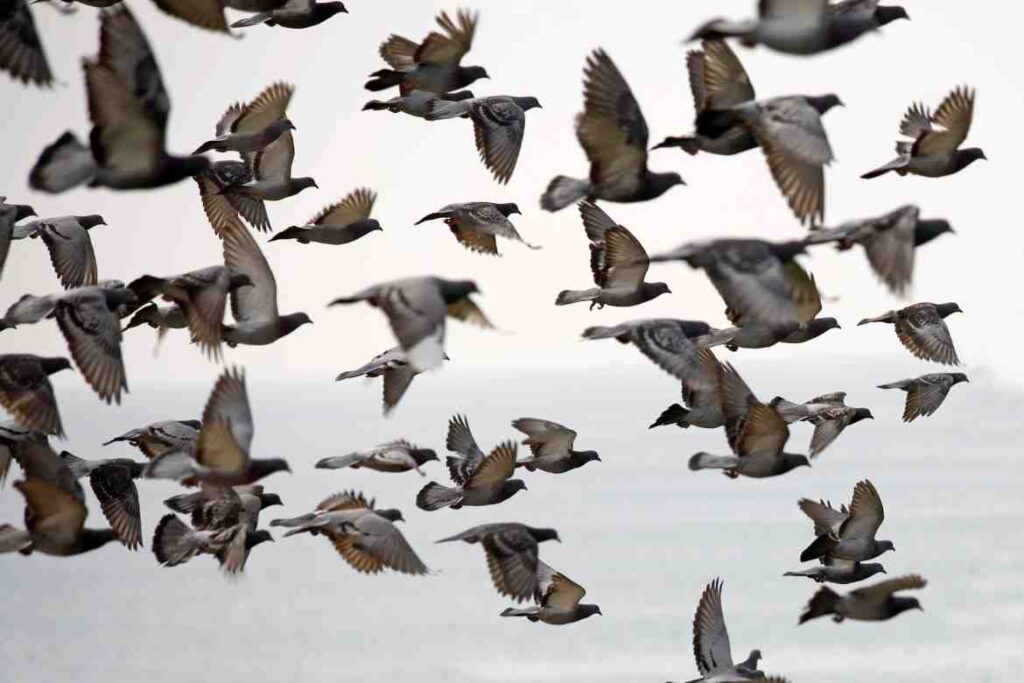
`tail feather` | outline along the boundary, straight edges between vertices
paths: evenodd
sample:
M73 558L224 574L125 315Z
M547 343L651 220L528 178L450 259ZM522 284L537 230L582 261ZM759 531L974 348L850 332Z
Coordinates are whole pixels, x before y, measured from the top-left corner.
M715 469L731 469L739 465L739 458L735 456L719 456L704 452L698 452L691 457L688 464L690 470Z
M803 550L800 556L800 561L805 562L825 556L835 545L835 540L831 538L828 534L822 534L815 539L809 546Z
M370 100L364 104L362 111L372 110L374 111L385 110L391 110L392 106L389 102L378 100Z
M197 155L212 151L224 152L227 151L226 143L222 140L212 139L201 144L193 153L193 155Z
M593 301L599 297L602 290L598 287L585 290L563 290L557 296L555 304L559 306L589 301Z
M690 411L678 404L672 404L661 413L654 423L649 426L649 429L661 426L674 425L684 428L689 427L686 418Z
M536 617L539 612L539 607L535 606L529 606L531 607L521 608L508 607L499 615L503 617Z
M334 456L321 459L315 465L315 469L340 469L353 466L359 463L363 459L361 455L355 453L342 456Z
M783 574L783 576L796 577L805 577L815 579L821 572L821 567L813 567L808 569L796 571L788 571Z
M53 193L59 193L90 182L95 178L97 166L89 148L82 144L74 134L68 131L44 149L30 173L29 184L32 189Z
M901 380L899 381L878 385L878 388L885 389L904 389L913 381L909 380Z
M268 241L272 241L293 239L298 241L301 243L308 243L309 241L305 234L308 231L304 228L296 226L291 226L279 232L270 238Z
M652 149L675 147L679 148L691 155L695 155L700 151L700 147L696 138L691 136L671 137L665 138L662 142L655 145Z
M388 69L383 69L371 74L371 79L365 83L364 87L368 90L373 91L381 91L401 84L403 80L404 75L400 72Z
M463 498L463 493L461 489L446 487L432 481L425 486L417 495L416 500L416 505L421 509L428 511L433 511L459 504Z
M173 514L167 514L159 522L154 533L152 545L155 556L160 563L165 566L175 566L189 561L198 553L200 546L198 538L192 529Z
M451 212L445 211L439 211L427 215L417 221L414 225L418 225L428 221L433 220L444 218L447 218L451 216Z
M582 338L590 340L598 340L603 339L618 338L628 333L630 328L627 326L619 325L610 327L602 326L594 326L586 328L582 334Z
M827 587L822 587L814 594L799 619L799 625L813 619L835 613L835 607L841 597L834 591Z
M269 526L298 527L309 523L316 517L316 513L308 513L292 518L280 518L270 521Z
M540 200L542 209L553 212L560 210L585 198L589 192L591 186L589 180L577 179L561 175L552 179Z
M234 22L231 25L232 28L240 28L249 27L261 24L273 18L273 13L268 11L269 12L260 12Z

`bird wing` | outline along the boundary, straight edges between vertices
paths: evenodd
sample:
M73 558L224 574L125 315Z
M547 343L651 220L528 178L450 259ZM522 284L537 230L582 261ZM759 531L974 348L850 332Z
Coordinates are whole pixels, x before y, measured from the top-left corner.
M919 575L914 574L888 579L872 585L852 591L851 595L866 601L874 603L880 603L885 601L894 593L902 590L921 589L927 585L927 581Z
M779 414L772 406L760 403L751 407L746 416L739 423L738 433L734 439L734 451L741 456L777 456L781 454L785 444L789 437L789 430L788 426Z
M444 32L431 31L417 49L414 59L417 64L458 65L463 57L471 48L478 18L476 13L463 9L458 11L455 22L444 10L435 20Z
M428 573L428 569L416 554L403 535L390 520L373 513L361 516L355 523L357 534L350 550L352 555L367 554L372 556L384 566L403 573L418 575Z
M814 457L820 453L832 443L842 432L848 424L852 410L847 408L834 407L826 408L816 420L815 427L809 447L810 456Z
M311 225L347 226L360 220L364 220L369 218L377 196L375 192L367 188L358 188L347 195L339 202L326 207L309 221Z
M339 493L333 494L318 503L316 507L317 511L330 512L335 512L347 510L366 509L373 509L374 503L372 500L367 500L363 494L355 491L345 491Z
M495 447L488 455L483 458L464 484L464 488L487 487L499 485L506 480L512 477L515 469L516 453L517 448L515 443L511 441L506 441Z
M103 401L109 403L113 401L119 403L122 390L128 390L121 350L121 333L119 321L116 315L108 309L103 294L94 290L73 291L58 300L55 311L55 318L67 342L72 356L83 375Z
M227 107L215 127L215 133L218 137L226 135L233 131L235 122L238 118L246 110L246 105L236 102Z
M185 313L186 320L194 339L204 351L216 358L219 354L224 315L230 284L231 275L225 266L214 266L181 275L171 280L164 289L165 299L172 301Z
M550 607L561 612L571 612L575 611L581 599L585 596L586 592L584 588L567 577L544 563L539 561L537 577L539 586L540 602L543 607Z
M272 123L286 116L287 108L294 91L294 85L284 82L275 82L263 90L254 100L244 107L231 124L230 131L237 133L259 133Z
M926 375L912 382L908 390L903 420L910 421L919 416L927 416L936 412L945 399L951 386L950 380L944 375Z
M202 426L197 437L195 459L201 465L219 470L238 471L247 466L253 434L253 420L243 373L237 369L228 369L221 374L211 393L203 412Z
M87 515L87 510L84 502L64 490L46 481L30 478L26 480L15 482L14 486L24 497L26 502L25 517L26 528L34 536L44 537L60 545L69 545L74 543L80 533Z
M674 320L653 320L633 327L629 340L649 359L664 371L681 380L691 377L696 370L696 358L697 348Z
M716 249L716 259L704 270L728 307L727 314L734 325L758 324L775 324L789 322L797 318L795 305L789 294L790 287L784 265L770 250L766 245L759 243L743 243Z
M380 45L379 52L381 58L385 60L392 69L399 71L410 71L416 66L416 54L420 48L419 44L399 35L392 34L385 42Z
M700 599L693 621L693 646L695 659L700 673L704 676L710 673L733 669L729 638L722 609L721 596L722 581L718 578L706 587Z
M685 404L690 408L719 405L718 391L721 374L723 369L712 351L707 348L701 348L697 354L697 372L687 379L682 380L682 397Z
M524 444L529 445L534 456L539 457L550 454L555 455L565 455L573 447L577 432L558 423L538 418L518 418L511 423L513 427L527 435Z
M588 239L593 243L600 243L604 242L606 231L618 225L613 219L598 206L594 203L583 201L578 204L579 211L581 216Z
M232 210L228 215L229 220L223 224L219 232L222 242L224 264L232 274L243 274L249 277L252 284L236 288L230 292L232 314L237 321L242 322L253 320L276 320L279 316L277 301L277 288L276 279L263 253L249 231L241 222ZM211 205L223 200L223 195L212 197L204 197L204 207L209 198ZM209 209L206 215L211 216Z
M702 51L692 51L688 56L688 64L690 68L690 81L697 113L707 110L724 110L755 99L755 92L747 73L735 54L724 40L704 40L702 44Z
M528 599L535 595L537 588L538 550L536 541L528 530L518 525L509 525L483 536L482 543L485 551L488 568L493 583L498 592L520 601Z
M62 424L53 388L38 359L32 357L10 355L12 356L0 356L0 405L22 426L48 434L63 434Z
M273 142L256 152L252 160L253 171L257 180L266 179L290 179L292 166L295 154L294 140L291 131L285 131Z
M896 323L896 333L901 343L916 357L945 364L959 364L959 360L947 325L933 306L913 307L903 315L898 316Z
M467 296L466 296L447 305L446 310L447 315L461 321L473 324L488 329L493 329L493 325L478 306Z
M44 224L38 234L47 247L53 267L65 289L95 285L98 279L96 258L92 244L86 229L73 218L58 220L48 224Z
M477 444L469 426L467 418L463 415L459 414L450 418L446 440L446 447L449 451L461 454L471 461L484 459L484 454ZM453 479L459 483L463 483L463 479L457 478L453 474Z
M414 369L407 365L388 368L383 375L383 401L385 413L395 408L417 374Z
M949 94L930 118L932 123L941 126L940 130L931 125L917 136L913 150L914 156L941 155L949 155L954 153L967 137L972 122L975 94L975 90L964 87L958 87Z
M599 286L606 289L639 289L643 284L649 265L648 255L641 243L629 230L621 226L616 226L605 231L601 276Z
M164 12L197 27L224 33L230 33L224 11L224 6L220 0L155 0L156 5Z
M5 4L0 13L0 69L7 71L24 82L32 82L42 85L49 85L53 79L48 62L29 7L27 0L17 0Z
M891 218L891 224L882 229L873 231L868 238L862 241L869 264L879 278L895 293L902 296L911 283L914 265L915 249L915 229L919 216L919 210L915 205L896 209Z
M91 487L101 505L101 510L120 541L130 550L134 550L142 545L141 513L137 489L129 467L116 461L98 466L90 474Z
M100 63L85 60L83 67L85 74L89 113L93 126L90 139L93 156L100 165L127 176L147 174L152 171L163 155L164 145L164 131L156 120L113 69Z
M458 242L471 251L493 255L498 255L497 243L495 234L482 231L476 228L459 225L454 225L451 229Z
M753 392L736 370L730 363L720 364L718 383L718 393L723 415L727 421L739 420L745 417L750 408L758 403Z
M873 539L884 520L884 508L877 490L869 480L864 480L856 484L850 505L848 518L843 524L839 534L842 539Z
M100 15L101 28L100 35L99 63L117 74L118 79L154 120L163 137L170 109L170 101L154 54L141 28L128 8L122 3L103 11Z
M804 498L798 502L799 509L810 518L814 525L814 535L820 536L832 533L836 533L849 516L849 512L844 505L839 509L833 508L830 502L822 501L815 501Z
M424 369L440 365L444 357L443 350L445 331L445 319L447 308L436 283L415 279L382 284L374 299L375 304L381 308L387 317L393 332L415 368Z
M324 529L323 533L330 540L341 557L351 566L359 572L369 574L376 574L383 570L384 564L382 560L373 554L357 546L358 536L349 533L341 532L330 529Z
M526 120L525 113L515 102L508 98L481 98L473 102L470 114L474 124L475 144L481 159L499 183L507 184L515 168L524 137Z

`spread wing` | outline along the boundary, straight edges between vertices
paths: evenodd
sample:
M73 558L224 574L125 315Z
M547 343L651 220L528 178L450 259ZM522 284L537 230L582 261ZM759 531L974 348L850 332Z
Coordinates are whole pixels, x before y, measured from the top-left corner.
M523 443L529 446L534 456L539 457L550 454L566 454L573 447L577 432L558 423L538 418L518 418L511 423L513 427L527 435Z
M230 33L224 12L224 6L220 0L155 0L156 5L164 12L195 26L217 32Z
M339 202L325 208L308 222L315 225L346 226L361 220L369 219L377 194L368 188L358 188L350 193Z
M916 357L949 365L958 365L959 361L950 333L945 322L932 307L914 309L909 313L898 318L896 324L896 333L901 343Z
M721 40L704 40L702 44L702 51L691 51L687 56L690 84L697 113L707 110L724 110L755 99L755 91L744 68L728 44Z
M830 502L822 501L814 501L806 498L799 501L798 506L814 523L814 532L817 537L831 533L836 533L848 517L848 511L844 505L839 509L833 508Z
M474 123L475 142L480 158L499 183L507 184L515 168L523 141L526 121L525 112L514 102L507 98L486 98L475 102L471 110L471 116Z
M252 102L245 106L231 122L230 131L238 133L259 133L272 123L286 116L287 108L294 91L294 85L284 82L276 82L264 89Z
M0 11L0 69L7 71L24 83L32 82L41 85L49 85L53 79L43 47L35 25L27 0L6 1Z
M567 577L544 563L539 561L538 574L538 580L540 596L540 602L542 606L553 608L561 612L571 612L575 611L580 601L584 597L586 592L584 588Z
M47 434L63 435L63 430L61 420L53 388L46 374L37 359L28 356L0 356L0 404L21 426Z
M237 369L228 369L218 379L204 409L201 428L197 437L195 459L201 465L219 470L238 471L247 466L253 434L253 421L243 373Z
M56 320L67 342L72 356L83 375L103 401L108 403L112 401L120 403L121 392L128 390L121 350L121 331L118 317L108 309L102 294L95 291L69 294L58 301L55 310Z
M929 126L917 134L913 150L914 156L941 155L949 155L956 151L966 138L972 123L975 91L966 87L958 87L949 94L930 118L932 123L940 127Z
M896 210L892 224L884 229L875 231L862 243L871 268L893 293L903 297L911 283L914 265L915 249L915 229L919 216L919 210L915 205Z
M291 171L295 153L294 140L291 131L285 131L273 142L260 150L254 155L252 163L254 174L257 179L291 179Z
M25 519L26 528L34 536L41 536L58 545L69 546L75 543L81 532L87 513L84 502L66 491L48 482L38 479L30 478L24 481L15 482L14 486L24 497L26 502Z
M649 264L648 254L637 238L626 227L616 226L605 231L603 249L599 250L592 248L592 254L601 253L600 269L594 272L596 284L606 289L625 289L632 290L640 288L644 283Z
M536 541L527 530L517 525L512 525L484 536L482 542L486 555L488 569L494 585L498 592L520 601L526 600L534 596L537 590L538 550Z
M93 156L100 165L125 175L145 175L153 170L163 155L164 131L157 121L114 70L100 63L85 61L83 67L85 74L89 113L93 126L90 136L90 140Z
M729 638L725 623L721 600L722 581L718 578L705 588L698 605L693 622L693 646L695 659L700 673L704 676L714 672L733 669Z
M117 461L101 465L92 471L90 478L91 487L101 505L101 510L120 541L130 550L135 550L142 545L141 513L137 489L129 467Z
M868 480L864 480L856 484L849 511L849 515L840 532L840 536L845 539L873 539L884 520L884 509L879 495L873 484Z
M58 220L51 224L44 224L38 234L47 246L53 267L65 289L95 285L98 279L96 258L92 244L87 232L74 218L66 220Z
M946 376L924 376L914 381L908 389L903 419L907 423L920 416L928 416L936 412L947 396L951 383Z
M239 322L254 320L276 320L278 316L276 279L264 255L249 231L240 220L223 195L210 194L203 191L202 199L207 216L222 242L224 264L232 274L245 274L253 284L235 288L230 293L232 315ZM201 189L204 179L199 179Z
M882 602L886 600L894 593L902 590L921 589L927 585L927 581L919 575L908 575L883 581L851 592L852 595L870 602Z
M499 485L506 480L512 477L515 469L516 453L516 444L511 441L506 441L495 447L480 463L465 482L464 488L487 487Z
M414 58L416 63L423 64L458 65L463 57L471 48L478 18L477 14L463 9L458 12L454 22L447 12L442 12L436 19L443 32L431 32L424 40L416 52Z

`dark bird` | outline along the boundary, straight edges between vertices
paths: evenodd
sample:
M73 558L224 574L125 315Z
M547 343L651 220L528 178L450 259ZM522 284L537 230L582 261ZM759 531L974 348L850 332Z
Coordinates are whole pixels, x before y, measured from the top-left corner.
M512 421L512 427L528 436L522 443L530 447L533 456L517 462L516 467L524 467L529 471L539 470L554 474L559 474L579 468L592 461L601 461L599 454L593 450L579 451L573 449L577 432L556 422L538 418L519 418Z
M320 24L340 13L348 13L347 7L340 1L318 2L312 0L290 0L278 9L258 12L249 17L237 21L231 24L231 28L239 28L257 25L262 23L271 26L278 26L291 29L306 29Z
M896 143L897 158L884 165L861 176L867 180L894 171L903 176L910 174L928 177L940 177L954 174L979 159L988 159L981 148L960 148L968 134L973 118L975 91L963 86L955 89L944 99L934 114L920 102L913 104L906 112L900 126L900 134L913 139L909 141L901 140Z
M399 439L366 449L341 456L334 456L321 459L314 466L318 469L339 469L348 468L357 469L364 468L382 472L400 473L414 470L422 476L426 474L419 468L427 462L439 460L435 450L420 448L403 439Z
M608 327L596 326L585 329L582 335L586 340L615 339L622 344L632 344L661 369L680 380L690 379L698 370L698 349L714 330L707 323L698 321L667 319L643 319Z
M858 325L879 322L893 324L898 338L902 345L916 357L948 365L956 365L960 364L950 333L944 319L951 314L963 312L955 302L938 304L922 302L872 318L863 319Z
M377 196L375 192L366 188L358 188L347 195L340 201L326 207L302 226L293 225L275 234L269 241L284 240L294 240L302 244L316 243L332 245L348 244L382 228L377 220L369 217Z
M37 215L31 206L7 204L6 197L0 196L0 275L2 275L9 251L11 242L14 238L15 228L15 223L28 217Z
M71 131L66 132L44 150L30 173L29 184L35 190L59 193L83 184L121 190L155 188L174 183L201 172L209 166L209 161L203 156L170 156L165 149L165 137L170 108L170 100L153 53L142 30L125 4L121 3L101 12L100 49L98 59L83 61L90 119L93 125L89 138L91 146L85 147Z
M188 327L188 322L182 309L176 305L164 306L158 306L153 302L149 302L132 313L130 319L122 329L122 334L130 329L144 325L157 330L159 341L169 329L184 329Z
M247 12L259 12L279 9L288 4L288 0L153 0L158 8L167 14L199 28L231 35L225 13L226 8ZM97 1L111 4L120 0L87 0L90 4Z
M588 56L584 71L584 110L576 119L576 136L590 163L589 179L578 179L559 175L552 180L541 198L541 206L548 211L557 211L584 198L592 202L598 199L615 202L638 202L657 198L674 186L685 184L677 172L653 173L647 169L649 131L640 107L623 76L604 50L598 49Z
M721 364L709 349L705 348L697 352L696 371L686 379L681 381L681 392L682 400L685 405L673 404L664 410L649 428L673 424L681 428L695 427L713 429L724 426L725 422L719 398L719 383L722 370Z
M875 539L877 532L884 520L884 508L877 490L869 480L864 480L856 484L849 508L845 506L835 510L829 502L800 499L798 506L813 521L816 538L800 555L801 562L822 558L859 562L873 559L887 551L895 549L892 541Z
M834 622L839 623L848 618L859 621L885 621L907 610L915 609L923 611L918 599L893 595L899 591L924 588L927 582L920 575L908 575L883 581L851 592L841 596L827 587L823 587L813 596L799 619L800 624L819 617L831 615Z
M414 117L427 119L433 108L434 103L439 100L450 102L455 102L473 98L474 94L468 90L461 90L456 92L439 94L421 90L413 90L406 94L397 96L387 100L371 100L364 105L363 110L380 111L389 111L393 113L404 113Z
M506 617L525 617L531 622L539 621L551 625L564 625L583 620L595 614L602 615L600 607L595 604L584 604L580 602L586 593L584 588L559 572L542 562L538 562L537 577L538 589L535 599L536 604L526 608L507 607L499 616Z
M17 226L11 239L39 238L47 248L53 268L65 289L96 285L98 281L96 257L88 231L98 225L107 225L101 215L87 215L83 216L67 216L42 219Z
M859 582L877 574L886 572L882 564L878 563L856 562L826 558L821 559L822 564L803 570L785 572L782 576L803 577L809 578L818 583L825 583L848 584Z
M1 354L0 359L0 405L23 427L46 434L64 437L64 432L55 394L48 376L72 367L66 358L48 358L27 354Z
M335 381L339 381L364 376L368 378L383 377L383 410L385 417L396 407L413 380L420 372L411 367L407 360L405 352L399 347L394 347L377 355L367 363L355 370L343 372L336 376Z
M846 406L844 401L845 395L842 391L838 393L815 398L803 404L796 404L777 396L772 403L776 409L788 424L797 421L807 421L815 426L809 449L810 456L814 458L838 438L846 427L866 419L874 419L870 409Z
M519 242L532 249L541 248L527 242L522 238L508 217L514 214L522 214L516 203L466 202L446 205L439 210L431 213L417 221L416 225L432 220L443 219L459 243L471 251L493 255L500 255L497 248L497 236Z
M390 67L371 73L371 79L364 85L368 91L381 91L398 85L403 96L417 90L440 94L448 93L466 87L478 79L488 77L486 70L479 66L461 66L461 61L471 49L479 15L461 9L454 20L444 11L435 18L443 32L433 31L419 44L401 36L393 34L379 47L379 54Z
M579 208L585 231L590 242L590 263L594 281L597 287L585 290L565 290L559 293L556 299L556 306L582 302L590 302L590 308L609 306L632 306L644 303L671 291L665 282L646 283L645 279L649 264L648 254L637 238L626 228L618 224L596 205L588 202L580 202Z
M142 546L142 531L140 506L138 493L134 480L142 475L145 464L126 459L85 460L65 451L60 454L61 459L75 478L88 477L93 491L100 503L102 512L119 540L130 550L135 550Z
M878 387L884 389L899 389L907 393L905 408L902 418L904 422L910 422L918 417L931 415L937 411L944 401L950 390L956 384L970 381L964 373L934 373L881 385Z
M155 422L139 428L132 429L103 443L106 446L114 443L125 442L141 451L149 459L153 459L169 451L176 450L190 451L194 446L201 424L199 420L190 419L186 420L171 420Z
M30 83L47 87L53 84L53 76L27 0L4 0L0 5L0 70L6 71L14 78L26 84Z

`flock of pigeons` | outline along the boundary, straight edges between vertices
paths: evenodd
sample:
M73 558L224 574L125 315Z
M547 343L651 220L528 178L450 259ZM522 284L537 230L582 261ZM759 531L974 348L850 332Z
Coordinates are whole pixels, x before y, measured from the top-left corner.
M683 181L678 174L648 170L649 132L638 102L608 54L599 48L585 59L583 105L575 133L591 164L587 178L555 177L539 201L549 212L577 204L589 246L594 287L559 292L555 305L633 307L670 292L664 283L646 281L650 263L681 261L705 273L725 302L730 328L690 320L642 319L584 330L583 338L631 344L681 384L682 404L672 404L650 425L724 429L731 454L694 453L691 470L717 469L729 477L768 478L808 465L850 426L873 416L867 408L846 406L842 391L799 402L759 399L733 366L716 358L713 347L757 349L780 343L806 343L840 325L819 314L823 303L814 278L797 261L812 245L861 246L878 277L894 295L905 296L912 281L916 249L952 229L945 220L922 218L916 205L902 206L885 215L824 228L825 169L833 155L821 117L841 101L836 95L759 98L729 40L796 55L814 55L845 44L908 14L873 0L760 0L758 17L747 21L712 20L699 28L686 59L696 114L695 131L654 145L723 156L761 148L776 183L808 234L798 241L717 238L649 256L639 239L595 203L651 201ZM75 365L102 401L119 403L128 386L120 346L123 332L145 324L159 333L187 328L194 344L209 357L220 360L222 346L274 344L311 320L304 314L278 311L277 284L253 232L271 231L265 203L282 201L317 183L293 174L294 127L286 112L295 88L274 82L249 103L230 105L196 152L181 157L167 152L165 134L171 104L155 55L127 5L113 0L76 0L100 8L100 53L83 63L92 128L86 145L70 130L42 151L28 178L31 188L56 194L83 185L121 190L155 188L192 178L223 255L223 262L181 274L142 275L130 283L100 279L89 231L105 223L98 214L37 219L33 207L0 201L0 270L14 242L36 239L47 248L63 291L43 296L27 294L8 307L0 322L2 330L55 319ZM54 449L48 439L65 435L50 375L73 367L69 359L0 354L0 402L12 418L0 426L0 482L14 460L24 474L13 486L25 499L25 529L0 524L0 551L72 556L117 540L132 551L144 544L136 479L171 479L193 490L170 498L150 544L161 565L176 566L208 553L229 573L241 572L252 550L273 536L258 524L262 509L284 503L259 481L290 466L285 460L252 458L253 421L243 372L226 368L210 394L201 419L155 422L112 439L138 448L147 458L87 460ZM534 97L476 96L463 88L488 75L483 67L462 65L477 29L475 13L439 14L438 27L420 43L393 34L379 48L387 67L372 74L366 89L399 93L364 107L427 119L469 118L481 160L500 184L512 176L525 135L526 112L541 105ZM330 304L366 303L383 311L399 344L338 378L383 377L384 413L395 408L416 375L443 364L446 318L491 326L474 299L476 282L412 277L373 285ZM527 488L517 471L563 474L601 459L597 452L575 450L576 431L549 420L525 417L512 422L532 454L521 459L511 438L484 452L462 414L449 422L446 464L452 485L429 482L415 498L420 510L497 505ZM495 590L526 607L508 607L501 615L562 626L601 613L578 583L539 560L538 544L558 538L558 531L511 522L480 525L444 540L481 545ZM357 572L429 573L396 525L404 517L357 491L329 495L310 512L269 522L290 535L322 536ZM813 521L814 539L799 557L812 566L785 573L825 584L856 584L886 570L873 560L895 546L876 537L885 515L880 495L869 479L856 483L849 506L803 498L798 506ZM985 154L962 146L972 122L975 91L958 86L933 110L914 103L902 119L896 159L863 175L951 176ZM155 0L162 10L203 28L230 33L224 8L249 13L229 26L311 27L346 9L342 3L301 0ZM759 651L734 664L723 616L720 579L703 591L694 620L694 652L701 681L772 680L758 669ZM799 622L820 617L880 621L921 605L899 593L926 585L916 574L870 584L843 595L824 585L811 598ZM893 324L900 343L916 357L949 366L960 363L945 318L961 309L954 303L921 302L860 321ZM371 216L376 193L359 188L301 225L286 227L269 239L343 246L382 228ZM1 0L0 5L0 67L23 81L46 85L53 79L27 0ZM498 254L498 237L530 246L511 223L518 205L468 201L443 207L418 222L443 219L457 240L475 253ZM400 440L316 463L322 469L362 468L391 473L418 471L439 458L435 451ZM965 374L935 373L881 385L907 392L904 421L933 414ZM803 421L815 426L807 455L786 452L790 424ZM82 479L87 478L110 527L89 529Z

